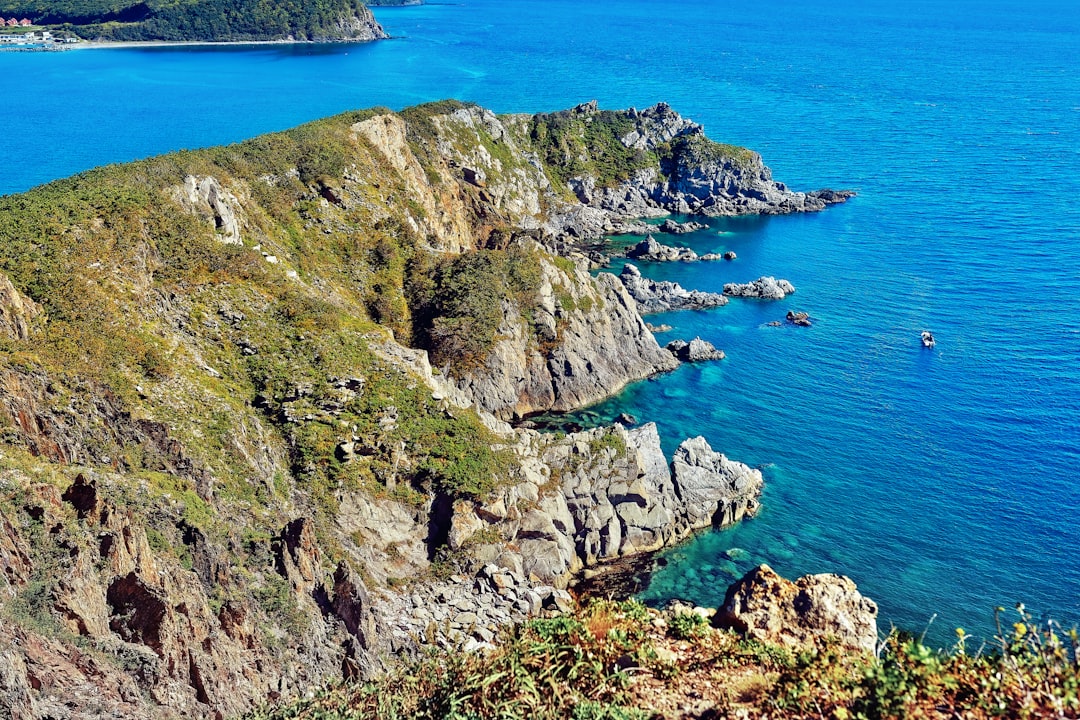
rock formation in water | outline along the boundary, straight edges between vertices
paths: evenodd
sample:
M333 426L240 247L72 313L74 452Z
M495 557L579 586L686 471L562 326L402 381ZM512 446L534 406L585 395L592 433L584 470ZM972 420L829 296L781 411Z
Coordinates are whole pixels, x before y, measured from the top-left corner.
M670 262L674 261L695 262L699 260L699 256L692 249L665 245L658 243L652 235L648 235L646 239L626 251L626 256L633 259L657 262Z
M688 342L681 340L674 340L666 345L666 349L680 360L687 362L698 362L724 359L725 355L723 351L716 348L713 344L703 340L699 336Z
M626 264L620 274L619 279L637 305L638 311L642 314L646 314L689 309L706 309L725 305L729 300L721 294L694 290L686 290L676 283L669 281L654 281L644 277L634 265Z
M782 279L778 280L770 276L763 276L755 280L744 284L734 283L726 283L723 287L723 294L731 297L754 298L769 300L777 300L785 298L787 295L795 292L795 288L789 281Z
M812 323L807 312L799 311L793 311L789 310L786 315L786 320L787 322L796 326L806 327L810 327Z
M681 223L669 218L659 225L657 229L661 232L672 234L685 234L705 229L709 226L705 224L693 221Z

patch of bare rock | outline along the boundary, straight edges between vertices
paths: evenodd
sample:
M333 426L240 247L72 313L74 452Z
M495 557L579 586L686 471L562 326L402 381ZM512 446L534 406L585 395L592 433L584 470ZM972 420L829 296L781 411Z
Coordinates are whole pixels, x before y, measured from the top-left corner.
M869 652L874 652L878 640L876 603L860 594L851 578L834 574L807 575L793 582L781 577L767 565L760 565L728 589L723 604L714 617L714 625L734 629L756 639L790 645L804 644L818 638L832 637L845 645Z

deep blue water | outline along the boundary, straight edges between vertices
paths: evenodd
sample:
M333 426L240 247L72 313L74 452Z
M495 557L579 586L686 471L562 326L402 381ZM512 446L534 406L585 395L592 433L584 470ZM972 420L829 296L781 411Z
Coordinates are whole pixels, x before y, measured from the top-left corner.
M702 336L726 350L728 359L639 384L595 410L608 416L624 410L659 423L666 449L697 433L730 456L766 468L765 506L757 519L724 533L710 533L671 554L646 596L677 596L716 605L732 575L764 561L786 575L828 571L848 574L881 605L883 621L920 632L936 612L929 638L947 644L956 626L987 633L995 606L1017 602L1070 623L1080 621L1080 155L1080 13L1073 2L839 0L830 4L779 0L767 6L729 2L466 0L458 4L379 10L376 15L400 39L362 46L0 53L0 74L10 82L0 106L0 132L7 149L0 171L0 193L12 192L98 164L242 139L350 108L384 105L394 108L447 96L478 101L500 112L552 110L595 98L605 107L645 106L662 99L705 125L712 138L760 150L777 177L795 188L849 187L861 194L848 204L811 216L727 219L686 240L701 251L735 249L735 263L641 267L648 274L705 290L770 274L792 280L799 292L779 304L737 301L715 311L650 318L676 327L667 338ZM790 308L807 310L816 321L811 329L766 327ZM940 342L933 352L921 349L917 332L931 327ZM733 545L748 552L735 564L720 555Z

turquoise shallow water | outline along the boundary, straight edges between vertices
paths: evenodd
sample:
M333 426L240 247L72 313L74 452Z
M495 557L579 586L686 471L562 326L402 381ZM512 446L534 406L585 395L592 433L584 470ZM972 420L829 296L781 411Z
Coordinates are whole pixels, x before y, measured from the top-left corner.
M851 203L812 216L726 219L685 240L699 250L735 249L737 262L643 267L643 272L705 290L771 273L792 280L799 292L781 304L735 301L720 310L650 318L676 328L662 339L700 335L726 350L729 359L641 383L594 410L609 417L623 410L658 422L668 451L684 437L701 434L730 456L765 468L767 488L760 517L733 530L708 534L674 552L645 595L654 599L677 596L715 605L732 574L764 560L785 574L833 571L848 574L881 605L883 620L920 632L937 612L928 637L945 644L957 625L988 633L994 607L1018 601L1068 622L1080 621L1080 217L1080 18L1073 2L802 2L779 0L767 9L730 2L468 0L459 3L377 11L397 40L364 46L0 53L0 72L18 87L0 100L0 133L8 146L0 173L0 193L15 191L98 164L240 139L350 108L383 105L395 108L447 96L475 100L500 111L547 111L595 98L607 107L644 106L662 99L705 125L711 137L760 150L778 178L797 188L850 187L861 192ZM809 311L816 325L804 330L766 327L790 307ZM931 327L940 341L932 353L919 347L918 331ZM721 557L732 546L747 550L736 563Z

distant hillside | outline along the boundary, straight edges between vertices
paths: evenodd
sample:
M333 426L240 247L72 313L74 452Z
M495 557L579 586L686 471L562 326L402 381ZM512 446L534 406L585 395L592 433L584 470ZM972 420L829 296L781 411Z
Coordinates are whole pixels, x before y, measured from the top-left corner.
M160 0L0 0L0 16L29 17L35 24L62 27L88 40L137 41L155 40L172 41L243 41L289 39L314 41L383 39L387 35L361 0L310 0L301 3L294 0L181 0L177 3Z

